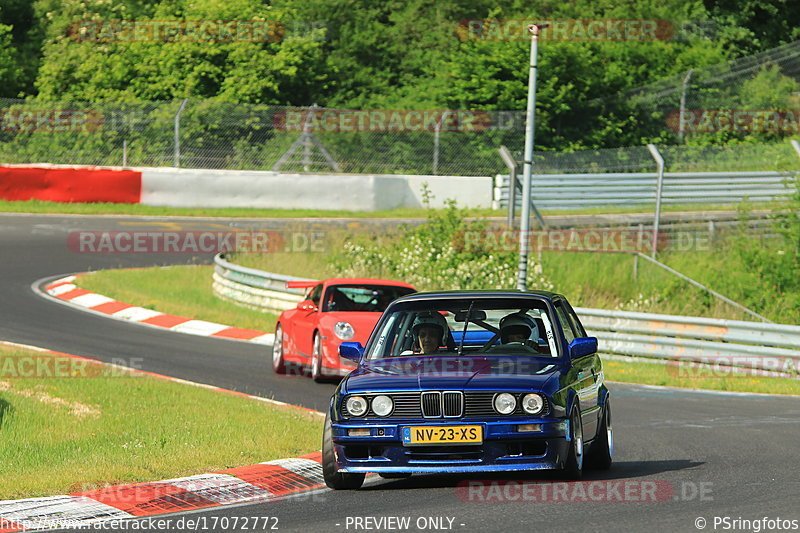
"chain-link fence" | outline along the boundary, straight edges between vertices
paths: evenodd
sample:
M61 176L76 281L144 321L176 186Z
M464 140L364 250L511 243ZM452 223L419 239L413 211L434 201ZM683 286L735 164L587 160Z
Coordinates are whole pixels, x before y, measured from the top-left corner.
M657 145L658 150L664 159L666 172L784 171L793 172L800 170L800 155L789 141L783 142L713 146ZM564 174L654 172L657 164L646 145L622 148L583 150L567 152L534 151L532 171L534 175L547 174ZM512 154L517 161L521 173L523 150L511 150Z
M301 108L224 103L207 100L168 101L127 104L120 103L48 102L0 99L0 164L46 163L123 166L159 166L224 169L362 173L392 173L458 175L492 175L504 169L496 148L502 144L521 149L524 143L524 111L354 111L313 107Z
M50 102L0 99L0 164L48 163L121 166L163 166L193 168L359 173L488 176L506 171L497 151L501 144L520 154L524 145L524 111L392 110L359 111L310 107L301 108L194 100L127 103ZM621 124L629 145L648 138L659 144L669 171L783 170L796 168L796 159L785 139L800 132L800 41L715 66L694 69L637 89L577 104L561 118L568 123L573 112L582 131L590 130L592 121ZM624 172L652 168L652 160L645 146L627 148L535 153L536 173Z
M624 124L626 120L635 125L636 135L669 144L720 144L740 140L746 142L779 140L800 133L800 40L765 51L711 66L687 68L683 73L614 95L599 97L585 103L580 111L588 117L601 117Z

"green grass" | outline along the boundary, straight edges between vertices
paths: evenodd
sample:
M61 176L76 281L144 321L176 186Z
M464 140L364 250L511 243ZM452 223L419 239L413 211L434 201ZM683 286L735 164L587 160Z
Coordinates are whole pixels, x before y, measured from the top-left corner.
M755 317L717 298L653 264L643 259L638 259L638 274L634 280L634 257L626 254L613 254L570 252L543 252L542 257L543 273L555 286L555 290L566 295L575 306L608 309L621 309L644 312L754 321L759 320ZM712 250L661 253L658 258L661 262L777 323L794 324L799 317L794 295L790 292L783 292L767 285L760 272L745 264L743 259L726 245Z
M170 314L245 328L266 331L273 331L278 315L253 310L222 300L214 295L211 289L213 266L173 266L143 269L110 270L96 272L79 277L76 282L78 286L126 303Z
M683 370L676 363L670 364L612 360L604 359L603 364L606 379L613 381L694 389L773 394L800 395L800 379L766 377L754 375L745 375L744 369L738 374L708 367Z
M206 217L257 218L323 218L330 217L353 218L384 218L421 219L426 217L428 210L424 208L407 208L370 212L337 210L307 209L220 208L181 208L111 203L61 203L36 200L24 201L0 200L0 212L13 213L53 214L107 215ZM541 210L542 215L564 216L573 215L654 213L654 206L645 205L629 207L601 207L570 210L559 210L547 209ZM736 206L715 204L668 204L663 206L662 212L733 210ZM480 217L507 217L507 209L495 210L487 208L475 209L467 209L469 216Z
M109 484L151 481L226 469L279 458L293 457L319 449L321 418L307 412L137 374L133 375L101 365L0 344L0 458L0 500L78 492ZM53 377L29 377L30 361L50 360L55 373L36 372Z

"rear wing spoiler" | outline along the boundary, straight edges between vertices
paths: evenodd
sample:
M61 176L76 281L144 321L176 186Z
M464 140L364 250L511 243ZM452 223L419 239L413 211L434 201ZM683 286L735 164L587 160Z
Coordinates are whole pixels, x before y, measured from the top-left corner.
M291 288L298 289L304 289L313 287L320 283L318 280L295 280L291 281L286 281L286 288L293 289Z

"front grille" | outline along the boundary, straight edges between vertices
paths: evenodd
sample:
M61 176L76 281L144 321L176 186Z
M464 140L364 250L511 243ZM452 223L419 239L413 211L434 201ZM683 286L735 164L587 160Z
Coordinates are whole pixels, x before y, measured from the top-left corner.
M463 413L463 393L455 391L442 392L444 416L447 417L454 418L461 417Z
M430 418L437 418L442 416L441 407L441 393L437 391L438 392L423 392L421 395L421 401L423 417Z
M515 411L509 415L499 415L494 409L493 404L494 396L499 393L494 391L486 392L434 391L420 392L408 392L388 393L394 403L394 409L388 417L379 417L370 409L366 415L358 418L384 420L397 419L440 418L476 418L518 416L529 416L522 410L521 399L527 393L521 392L513 392L518 402ZM341 402L340 411L344 418L353 418L346 412L345 402ZM550 410L549 403L545 397L545 406L540 416L546 416ZM363 395L370 400L376 393Z
M420 405L420 397L419 393L410 393L408 394L390 394L391 397L394 402L394 412L387 418L418 418L422 416ZM376 416L373 412L372 416Z

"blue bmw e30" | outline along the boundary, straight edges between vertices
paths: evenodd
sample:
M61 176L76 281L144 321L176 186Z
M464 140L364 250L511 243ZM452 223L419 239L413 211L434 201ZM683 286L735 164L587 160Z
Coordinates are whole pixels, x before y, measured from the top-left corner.
M383 314L365 346L347 342L340 344L340 355L359 363L341 382L332 397L326 417L322 446L323 472L326 484L335 490L360 488L367 472L374 472L386 478L406 477L414 473L456 473L560 469L571 479L579 479L585 466L606 470L611 465L613 450L610 401L595 337L588 337L578 317L564 296L546 291L449 291L411 294L394 301Z

